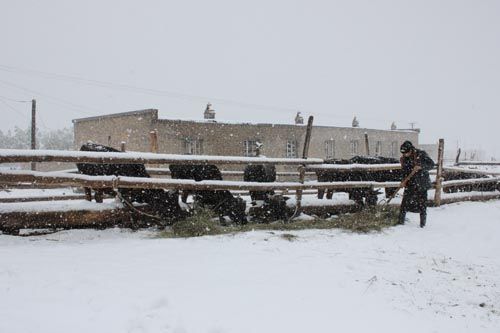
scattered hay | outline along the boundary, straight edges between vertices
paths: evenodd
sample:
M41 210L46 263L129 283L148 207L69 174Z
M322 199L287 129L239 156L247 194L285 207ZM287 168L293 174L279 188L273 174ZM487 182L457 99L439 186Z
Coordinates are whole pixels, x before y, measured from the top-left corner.
M214 217L212 212L207 209L199 209L194 212L194 214L187 218L176 222L172 225L171 229L167 231L163 231L161 237L198 237L208 235L214 235L223 233L223 232L219 223Z
M379 231L385 228L396 225L398 223L399 209L390 207L371 207L369 208L355 213L340 215L335 219L330 221L337 227L360 233L365 233L373 231Z
M283 233L285 234L281 234L280 237L286 240L291 242L297 239L299 237L296 235L288 233Z
M172 226L171 230L161 232L160 237L195 237L207 235L214 235L261 230L292 231L310 229L341 229L359 233L378 232L388 227L396 225L398 221L399 209L392 207L373 207L354 213L338 215L333 218L316 218L309 220L302 220L289 222L281 221L277 221L270 223L251 223L243 225L239 225L221 226L218 220L213 218L213 213L208 210L201 210L194 213L191 217L177 222ZM288 233L284 233L281 237L292 242L298 236Z

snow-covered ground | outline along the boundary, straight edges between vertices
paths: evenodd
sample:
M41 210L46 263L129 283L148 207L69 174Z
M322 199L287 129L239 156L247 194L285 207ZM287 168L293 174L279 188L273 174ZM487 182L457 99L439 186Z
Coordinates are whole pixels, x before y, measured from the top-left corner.
M60 232L52 235L24 238L0 235L0 332L316 332L500 332L500 201L463 203L429 209L428 228L418 228L418 216L410 213L408 223L379 233L363 235L333 230L311 230L292 233L298 237L291 241L287 240L278 232L252 232L241 234L185 239L157 239L152 231L133 232L116 229L101 231L85 230Z

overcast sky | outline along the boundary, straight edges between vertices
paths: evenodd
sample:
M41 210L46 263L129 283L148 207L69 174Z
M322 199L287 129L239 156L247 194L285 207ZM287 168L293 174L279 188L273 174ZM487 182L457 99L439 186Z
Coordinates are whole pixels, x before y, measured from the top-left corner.
M499 157L500 97L500 0L406 1L402 0L290 1L216 1L138 1L0 0L0 131L29 125L31 105L17 101L37 99L40 129L69 127L73 118L157 107L162 118L201 119L205 104L212 101L219 121L292 123L296 111L315 116L315 125L350 126L353 116L357 116L361 127L388 129L394 120L399 128L408 128L413 121L421 130L420 143L432 143L444 136L448 148L482 148Z

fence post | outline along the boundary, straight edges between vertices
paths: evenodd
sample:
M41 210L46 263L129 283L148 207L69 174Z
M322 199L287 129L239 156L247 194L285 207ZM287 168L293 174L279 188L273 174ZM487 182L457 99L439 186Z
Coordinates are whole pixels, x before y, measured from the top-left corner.
M304 144L304 148L302 157L303 159L307 159L312 132L312 128L314 116L310 116L308 120L307 128L306 131L306 135ZM302 190L297 190L296 193L296 211L294 215L296 215L300 213L301 208ZM300 165L298 169L299 173L299 181L302 185L303 184L305 179L305 165Z
M364 135L365 141L365 145L366 155L369 156L370 156L369 142L368 133L365 132Z
M458 165L459 164L459 160L461 152L461 150L459 147L457 153L455 160L455 165Z
M155 129L151 131L150 132L150 152L154 153L158 153L158 138L157 133L159 132ZM152 164L149 166L154 167L158 167L158 165L156 164Z
M158 144L157 129L150 131L150 152L154 153L158 153Z
M36 101L34 98L32 101L32 109L31 128L31 149L34 150L36 149ZM32 161L31 166L31 170L35 171L36 169L36 163Z
M439 139L438 150L437 172L436 176L436 180L435 193L434 200L435 206L440 206L441 202L442 182L443 161L444 149L444 139Z

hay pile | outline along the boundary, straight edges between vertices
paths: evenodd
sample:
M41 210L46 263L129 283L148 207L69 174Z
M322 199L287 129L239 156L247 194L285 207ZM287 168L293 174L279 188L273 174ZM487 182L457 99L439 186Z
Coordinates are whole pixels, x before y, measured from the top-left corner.
M397 224L399 209L392 207L373 207L354 213L344 214L327 218L316 218L309 220L289 221L276 221L268 224L256 223L250 223L243 225L239 225L221 226L218 220L211 211L204 209L198 210L190 217L177 222L169 229L161 232L159 237L194 237L242 232L256 230L264 230L287 231L311 229L332 229L336 228L361 233L376 232Z

